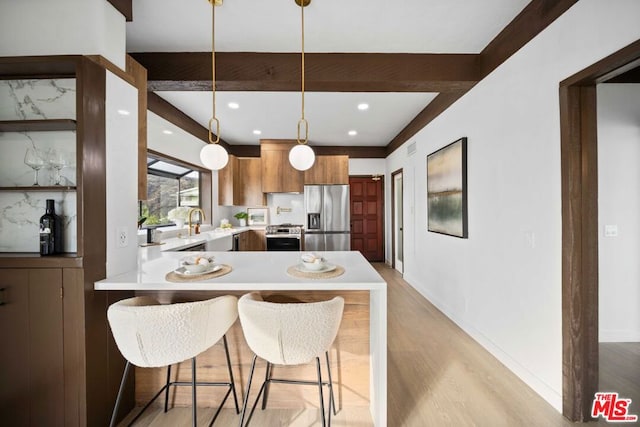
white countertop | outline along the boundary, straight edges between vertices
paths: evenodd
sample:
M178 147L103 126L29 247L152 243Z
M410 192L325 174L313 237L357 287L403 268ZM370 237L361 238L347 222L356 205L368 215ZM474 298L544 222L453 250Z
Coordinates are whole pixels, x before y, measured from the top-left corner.
M228 274L220 277L199 282L177 283L165 281L165 275L179 267L179 260L188 254L181 252L165 252L158 250L141 252L138 270L111 277L95 283L96 290L229 290L386 290L386 283L359 251L318 253L330 263L344 267L345 271L341 276L328 279L308 279L289 276L286 271L288 267L299 264L300 252L206 252L216 257L214 262L229 265L234 269Z
M188 230L185 228L179 229L176 227L167 227L167 230L173 234L181 234L185 237L170 237L162 238L161 244L148 246L144 243L140 246L145 249L150 248L159 247L161 251L177 251L213 240L226 238L228 236L241 233L250 230L264 230L266 226L247 226L245 227L236 227L224 230L220 229L213 229L201 232L200 234L188 236ZM168 234L166 231L161 234ZM143 234L146 236L146 232Z

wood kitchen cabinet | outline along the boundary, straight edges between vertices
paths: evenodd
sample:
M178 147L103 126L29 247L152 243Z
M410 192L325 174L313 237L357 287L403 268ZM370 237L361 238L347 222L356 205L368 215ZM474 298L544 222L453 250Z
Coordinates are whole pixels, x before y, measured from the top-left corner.
M48 268L39 269L0 269L0 340L3 344L3 349L0 353L0 411L3 426L65 426L65 383L63 334L62 269Z
M131 291L106 293L93 291L94 282L106 278L112 246L107 245L107 216L121 207L119 197L108 197L107 151L112 152L125 145L113 129L114 105L120 102L121 88L130 96L135 87L146 87L146 81L139 81L99 56L63 55L30 57L0 57L0 80L23 79L75 79L72 107L73 114L59 113L69 119L33 120L20 121L10 116L0 117L0 129L6 138L10 132L36 132L56 130L56 134L75 128L69 147L77 167L73 186L54 188L2 188L4 203L15 203L3 193L27 191L35 197L51 197L39 190L56 191L52 198L61 199L62 192L74 194L66 214L76 216L74 239L75 251L53 256L40 256L37 250L4 252L0 256L0 336L3 348L0 352L0 424L9 426L53 426L76 427L108 425L125 362L110 335L106 314L108 305L133 295ZM131 382L123 400L122 417L135 405ZM130 181L135 185L135 172L129 169L127 176L112 166L109 182L114 182L114 177L134 177ZM29 212L25 220L36 225L42 211ZM135 122L124 129L131 134L140 135ZM2 149L15 156L14 146L2 143ZM127 104L132 109L140 106L131 100L141 99L127 96ZM134 191L126 194L123 198L136 198ZM135 208L130 223L135 230ZM11 111L4 99L3 111ZM143 115L137 125L142 125Z
M348 155L320 155L316 157L314 164L311 168L304 172L304 185L319 184L349 184L348 159Z
M258 158L239 158L230 154L228 164L218 172L218 181L219 187L218 204L224 206L266 206L266 201L265 195L262 191L262 171L261 160Z
M238 251L266 251L266 243L265 230L248 230L239 234Z
M261 157L260 159L262 167L262 193L293 192L299 193L303 192L304 182L304 173L293 168L289 162L289 150L296 144L296 140L261 140Z

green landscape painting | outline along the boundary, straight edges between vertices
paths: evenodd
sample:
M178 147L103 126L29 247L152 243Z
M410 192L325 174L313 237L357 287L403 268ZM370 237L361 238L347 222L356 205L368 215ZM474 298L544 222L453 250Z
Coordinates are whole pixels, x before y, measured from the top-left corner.
M467 221L468 223L467 212L467 138L462 138L427 156L427 227L428 231L464 238L468 238Z

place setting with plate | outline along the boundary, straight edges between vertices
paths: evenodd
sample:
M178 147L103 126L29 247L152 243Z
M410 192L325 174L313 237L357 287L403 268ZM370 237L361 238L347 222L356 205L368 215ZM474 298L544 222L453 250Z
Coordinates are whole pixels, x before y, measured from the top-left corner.
M299 261L296 265L292 266L287 269L287 273L292 276L301 278L322 279L337 277L343 274L345 270L342 266L336 265L329 262L323 257L313 253L301 254Z
M232 270L231 266L224 264L215 264L215 256L205 253L199 253L186 256L180 259L180 267L166 274L166 280L173 282L187 282L199 280L206 280L222 276L228 274Z

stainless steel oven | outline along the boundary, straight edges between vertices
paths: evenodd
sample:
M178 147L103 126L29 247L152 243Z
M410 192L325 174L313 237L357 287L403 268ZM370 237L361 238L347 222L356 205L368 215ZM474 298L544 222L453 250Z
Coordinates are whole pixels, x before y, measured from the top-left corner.
M278 225L270 225L266 227L266 247L267 251L299 251L303 250L303 244L304 240L303 231L303 226L291 224L282 224Z

